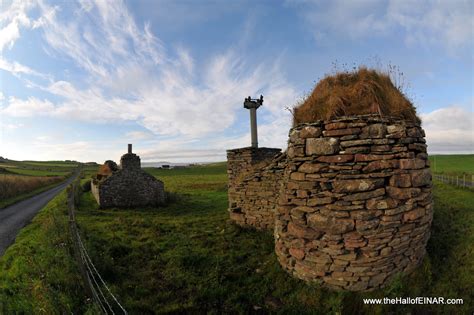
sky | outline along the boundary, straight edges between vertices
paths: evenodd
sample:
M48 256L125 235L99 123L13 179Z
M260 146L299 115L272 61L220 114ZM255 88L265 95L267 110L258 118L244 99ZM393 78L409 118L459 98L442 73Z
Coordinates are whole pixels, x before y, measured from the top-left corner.
M196 162L225 161L225 149L250 146L249 113L243 106L244 97L264 95L264 105L257 110L259 146L286 148L288 130L291 126L291 108L303 99L325 75L363 65L386 71L390 65L396 66L403 75L394 77L417 108L427 135L429 154L474 153L474 35L473 2L456 0L432 1L383 1L373 0L319 1L274 0L234 1L147 0L19 1L2 0L0 14L0 156L18 160L73 160L102 162L109 159L118 160L131 142L143 161Z

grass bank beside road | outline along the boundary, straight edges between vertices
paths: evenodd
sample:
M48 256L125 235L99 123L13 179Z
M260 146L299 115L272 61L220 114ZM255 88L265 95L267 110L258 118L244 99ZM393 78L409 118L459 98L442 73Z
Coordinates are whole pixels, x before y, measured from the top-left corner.
M66 192L64 191L51 201L18 235L14 244L8 248L4 255L0 259L0 314L60 314L71 313L78 314L85 313L88 307L87 298L84 293L79 272L73 258L73 251L68 226L68 219L66 199Z

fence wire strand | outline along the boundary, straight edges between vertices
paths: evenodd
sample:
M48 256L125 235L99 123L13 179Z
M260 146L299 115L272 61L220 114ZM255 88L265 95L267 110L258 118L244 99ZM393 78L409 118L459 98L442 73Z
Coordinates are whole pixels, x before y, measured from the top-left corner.
M70 222L71 234L74 240L77 260L83 275L84 281L97 305L104 314L115 314L114 309L114 305L116 310L119 309L124 314L128 314L124 307L119 302L101 276L91 259L86 249L79 233L75 219L75 193L77 189L77 184L73 183L70 187L71 187L68 203Z

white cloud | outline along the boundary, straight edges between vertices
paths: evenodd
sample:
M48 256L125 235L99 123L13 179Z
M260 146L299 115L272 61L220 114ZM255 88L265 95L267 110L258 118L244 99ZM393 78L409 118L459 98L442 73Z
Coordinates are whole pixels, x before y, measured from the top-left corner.
M465 109L459 106L451 106L432 111L432 112L421 115L424 130L425 130L429 153L474 153L474 112Z
M14 130L19 128L24 127L24 124L20 123L16 124L14 123L10 123L12 124L5 124L1 126L8 130Z
M25 74L30 75L34 75L45 78L48 76L39 73L32 69L15 61L11 62L8 61L4 59L0 56L0 70L3 70L9 72L14 75Z
M374 0L354 1L336 0L338 1L287 1L289 5L298 7L309 25L316 39L322 43L336 36L341 36L356 39L377 36L397 36L400 29L404 31L405 40L409 44L423 43L440 45L452 53L457 49L464 48L472 49L473 31L473 6L472 1L465 0L447 1L422 1L410 0L406 1L392 0L387 2Z
M54 112L55 108L53 104L48 100L41 100L34 97L29 97L28 99L24 100L13 97L8 98L8 106L0 110L0 113L13 117L25 117L40 116L49 115Z
M465 46L472 48L473 32L473 5L471 1L456 0L458 1L429 1L425 2L415 1L391 1L387 10L387 17L389 21L402 27L407 31L407 42L414 43L420 41L431 44L435 43L439 43L443 45L449 50L453 50Z
M31 20L27 16L27 11L33 7L34 3L31 1L13 1L11 5L5 10L0 13L0 52L2 52L5 47L11 49L16 41L20 36L20 27L29 27L31 24Z

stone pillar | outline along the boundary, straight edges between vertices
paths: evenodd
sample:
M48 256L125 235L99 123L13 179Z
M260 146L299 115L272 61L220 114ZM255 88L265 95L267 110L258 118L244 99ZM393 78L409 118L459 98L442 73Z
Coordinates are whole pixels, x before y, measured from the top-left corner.
M263 103L263 96L261 95L259 99L251 99L251 97L250 96L244 100L244 108L249 109L250 113L251 137L251 147L256 148L258 148L257 122L257 118L256 111Z
M258 142L257 125L257 121L256 108L252 108L248 111L250 111L250 115L251 133L251 146L255 148L259 147L258 146Z

